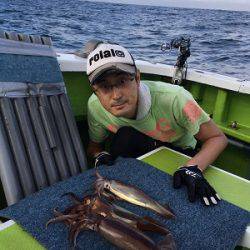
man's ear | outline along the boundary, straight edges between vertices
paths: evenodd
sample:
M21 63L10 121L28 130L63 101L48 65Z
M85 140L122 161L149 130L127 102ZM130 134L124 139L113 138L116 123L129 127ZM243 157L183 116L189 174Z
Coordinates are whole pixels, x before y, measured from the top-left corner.
M91 88L94 94L97 95L97 92L96 94L97 90L97 89L95 85L91 85Z
M91 85L91 89L94 93L96 90L96 89L94 85Z
M135 79L137 83L140 83L140 72L137 68L136 73Z

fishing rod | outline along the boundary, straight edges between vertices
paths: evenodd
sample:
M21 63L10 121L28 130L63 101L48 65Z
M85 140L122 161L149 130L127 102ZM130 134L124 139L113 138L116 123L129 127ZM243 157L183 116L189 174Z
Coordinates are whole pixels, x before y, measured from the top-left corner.
M187 38L181 36L170 41L172 42L168 43L165 43L161 45L161 50L164 51L168 50L177 49L179 50L179 54L175 65L174 68L174 73L172 79L172 83L175 84L179 85L183 82L181 81L186 78L187 66L187 58L191 55L190 48L191 42L189 37L185 37Z

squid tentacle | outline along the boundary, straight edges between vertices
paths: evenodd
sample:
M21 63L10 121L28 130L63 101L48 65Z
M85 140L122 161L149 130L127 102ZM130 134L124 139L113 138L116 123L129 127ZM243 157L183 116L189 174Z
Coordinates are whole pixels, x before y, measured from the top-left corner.
M46 224L46 228L52 223L62 222L65 221L70 220L76 218L77 218L78 215L76 214L71 214L67 215L64 215L53 218L49 220Z

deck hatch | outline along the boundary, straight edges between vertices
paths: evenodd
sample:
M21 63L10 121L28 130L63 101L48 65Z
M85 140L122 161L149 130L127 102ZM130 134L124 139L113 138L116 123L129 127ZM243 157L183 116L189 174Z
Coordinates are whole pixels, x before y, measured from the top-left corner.
M79 173L87 168L86 157L74 118L63 79L55 54L51 46L42 44L45 43L49 44L49 40L36 36L30 36L3 32L0 34L10 34L0 38L0 58L1 64L0 77L0 176L8 206L27 196L47 186L68 178ZM20 52L25 46L25 53L16 53L15 51ZM41 51L37 50L41 47L45 46ZM46 52L45 55L37 55ZM25 38L21 42L20 38Z

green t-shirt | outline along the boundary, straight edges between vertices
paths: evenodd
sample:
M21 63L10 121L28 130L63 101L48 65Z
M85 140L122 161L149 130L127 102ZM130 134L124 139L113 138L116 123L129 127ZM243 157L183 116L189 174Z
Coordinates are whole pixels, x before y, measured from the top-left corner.
M130 126L143 133L151 137L164 142L169 142L176 146L184 148L195 148L196 142L194 135L198 133L201 124L210 120L209 116L202 110L193 98L191 94L182 87L162 82L148 81L142 81L149 87L151 98L151 106L146 116L142 119L138 120L116 117L104 109L96 95L94 94L89 98L88 105L88 119L90 139L95 142L100 143L104 141L109 136L110 132L116 133L119 128L125 126Z

